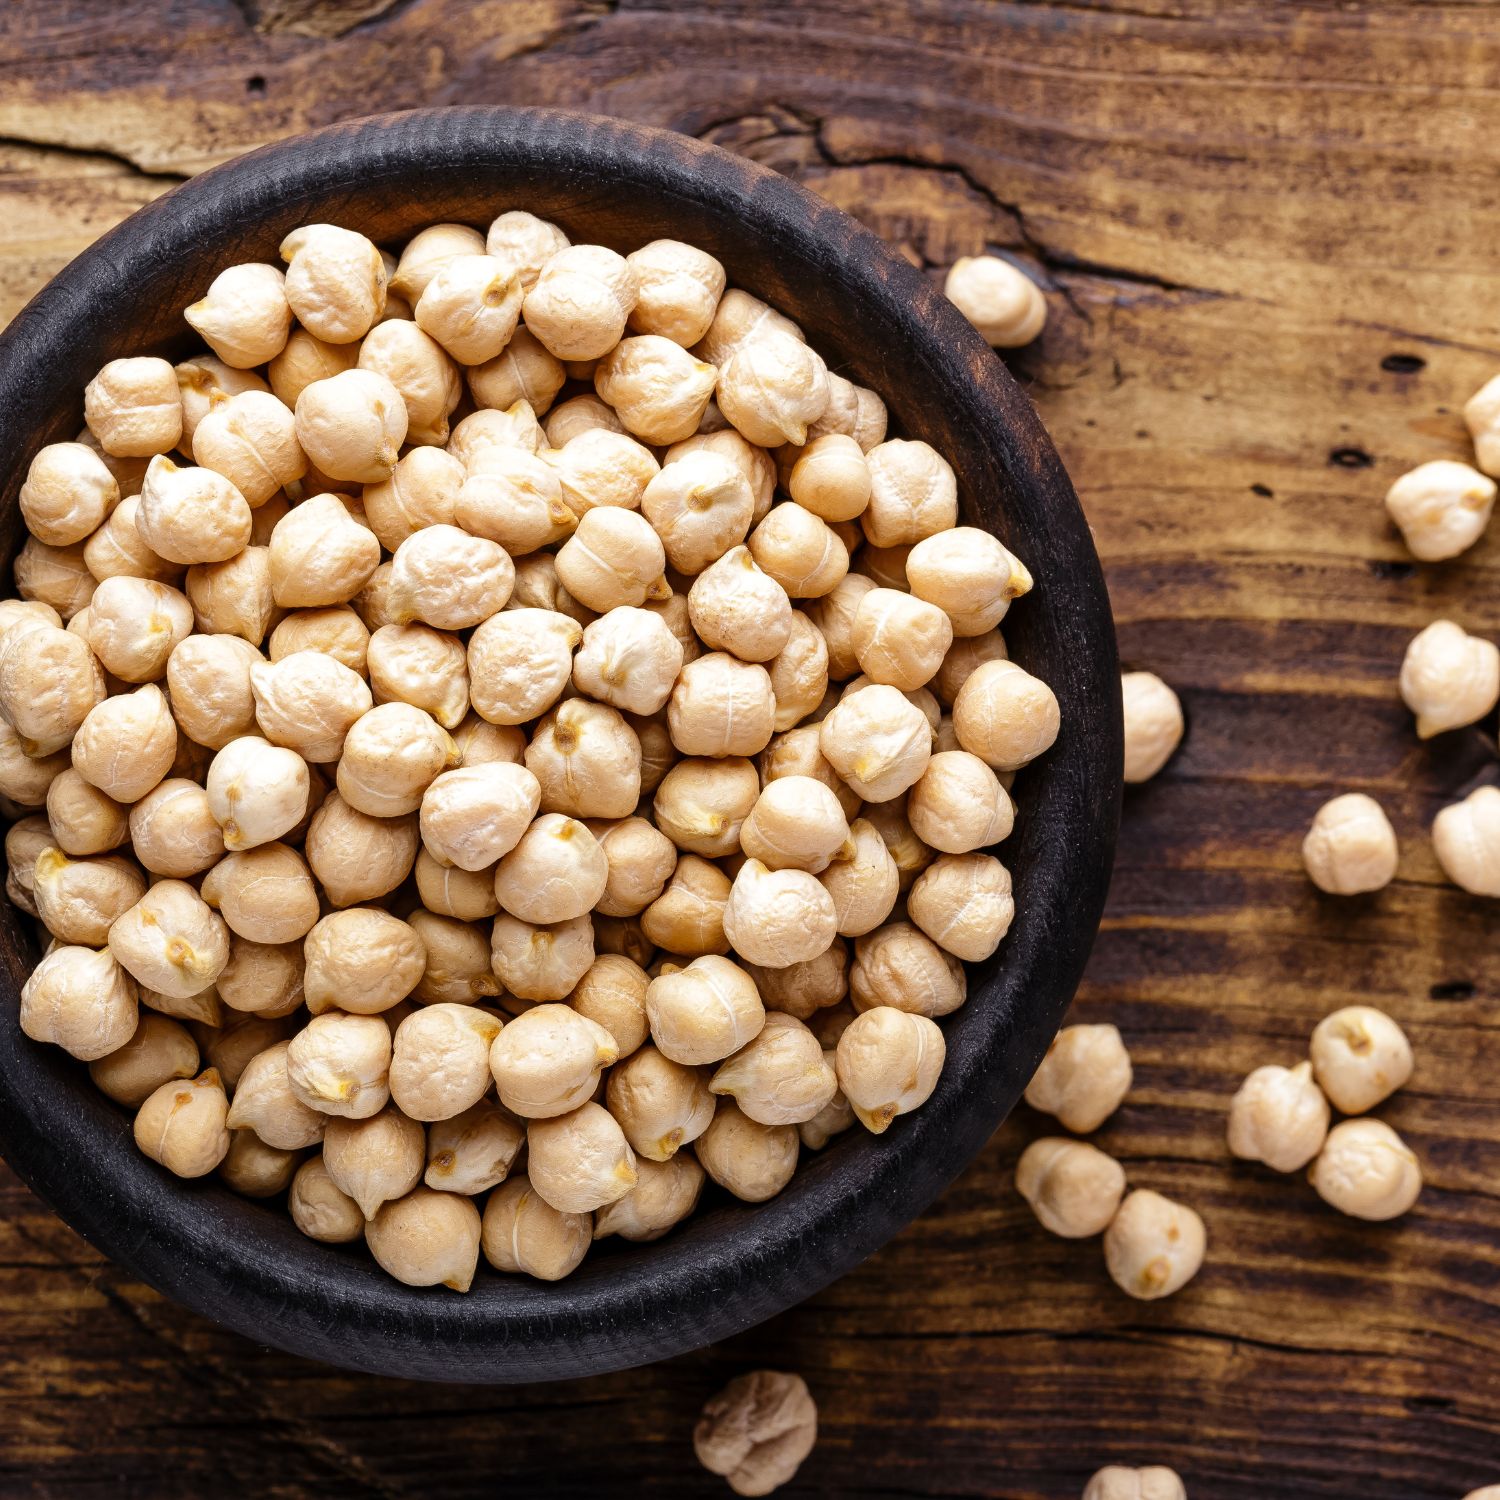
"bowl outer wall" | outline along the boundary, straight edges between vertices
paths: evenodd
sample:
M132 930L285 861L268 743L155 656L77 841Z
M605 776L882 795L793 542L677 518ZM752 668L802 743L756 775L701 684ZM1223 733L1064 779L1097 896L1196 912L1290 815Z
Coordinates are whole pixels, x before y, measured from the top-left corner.
M0 339L0 535L10 556L22 535L16 493L33 452L78 430L81 389L105 360L134 352L185 353L180 313L227 264L275 258L281 235L305 221L343 222L391 244L426 223L454 218L482 225L506 207L524 207L623 250L655 237L680 237L712 251L737 283L791 314L834 367L882 393L904 434L932 441L958 471L964 521L992 528L1030 564L1038 585L1004 625L1014 656L1051 682L1063 709L1057 745L1022 776L1017 831L1000 851L1015 875L1016 921L997 958L971 968L969 1003L944 1023L949 1058L932 1099L877 1140L856 1129L804 1160L790 1187L767 1205L719 1204L653 1244L590 1256L571 1278L553 1285L481 1272L468 1296L396 1284L364 1256L304 1240L281 1208L240 1199L214 1181L183 1183L136 1152L128 1121L60 1050L31 1044L18 1029L18 992L36 952L15 910L0 902L0 1151L30 1186L99 1249L169 1296L261 1343L354 1369L425 1379L501 1383L572 1377L641 1365L722 1339L782 1311L845 1273L923 1210L974 1156L1019 1097L1074 995L1103 907L1118 820L1121 750L1118 668L1107 593L1088 529L1062 466L1025 393L934 285L841 211L772 171L673 133L559 111L445 108L350 122L264 148L186 182L106 234L43 289Z

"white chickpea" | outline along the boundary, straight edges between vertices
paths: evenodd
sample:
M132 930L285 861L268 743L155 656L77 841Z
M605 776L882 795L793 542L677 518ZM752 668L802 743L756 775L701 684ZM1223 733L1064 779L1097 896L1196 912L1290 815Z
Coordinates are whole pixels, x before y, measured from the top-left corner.
M1201 1217L1193 1210L1149 1190L1134 1190L1127 1196L1106 1230L1104 1240L1106 1266L1113 1281L1130 1296L1143 1300L1155 1300L1174 1294L1198 1273L1205 1255L1206 1234Z
M669 338L649 334L623 339L601 359L593 375L596 392L615 411L629 433L646 443L660 445L681 442L694 434L715 387L718 373L713 365L695 357Z
M1181 705L1176 693L1160 678L1148 671L1122 673L1121 681L1125 745L1124 760L1124 778L1127 783L1142 783L1156 776L1175 751L1183 738L1184 720ZM1497 692L1500 692L1500 654L1497 654Z
M668 716L672 742L683 755L716 757L756 755L768 745L774 731L775 701L770 676L761 665L742 662L724 652L714 652L684 665L669 699Z
M1375 1107L1409 1080L1414 1066L1411 1045L1399 1025L1384 1012L1369 1006L1356 1005L1339 1009L1322 1019L1312 1034L1310 1056L1318 1084L1336 1108L1346 1114L1362 1114Z
M1048 1137L1033 1141L1022 1154L1016 1167L1016 1187L1045 1229L1063 1238L1086 1238L1103 1232L1114 1217L1125 1192L1125 1171L1113 1157L1084 1142L1066 1138Z
M412 303L417 302L434 277L445 267L461 256L475 256L484 254L484 237L475 229L460 223L439 223L419 231L403 246L396 268L389 278L390 291Z
M196 743L215 750L256 727L256 706L251 683L251 671L264 660L255 646L234 634L192 635L174 647L167 664L166 678L173 714L183 734Z
M1313 1078L1313 1063L1303 1062L1291 1069L1270 1065L1257 1068L1246 1077L1231 1102L1228 1119L1228 1145L1233 1156L1266 1164L1278 1172L1294 1172L1306 1166L1322 1149L1329 1127L1330 1112L1327 1098Z
M1336 797L1320 807L1302 844L1303 859L1310 879L1322 890L1331 894L1347 895L1378 890L1389 884L1396 872L1398 857L1397 838L1383 810L1373 798L1359 792Z
M150 357L116 359L104 365L84 391L85 422L105 453L121 457L145 457L167 453L180 442L182 413L175 369L165 359Z
M942 609L949 616L955 636L966 637L980 636L994 628L1004 617L1012 600L1027 593L1034 584L1027 568L991 534L975 527L956 527L916 542L905 559L905 579L915 596Z
M749 549L738 545L707 567L695 580L688 595L689 616L694 629L708 647L731 652L743 661L766 662L784 651L792 630L792 610L785 589L758 566Z
M193 630L194 609L182 592L163 584L140 578L114 577L105 579L95 591L88 610L88 643L106 671L126 682L138 684L163 678L171 651ZM4 662L0 658L0 703L4 702L6 680ZM29 654L36 650L34 638L26 648Z
M233 740L215 755L205 783L211 811L222 828L226 850L246 850L281 838L300 823L308 802L310 779L306 762L295 752L253 735Z
M787 776L768 783L740 828L740 845L745 854L772 869L794 868L819 875L850 840L849 825L837 798L825 785L809 776Z
M1049 749L1056 739L1060 723L1058 703L1050 687L1011 661L1001 660L983 663L966 679L953 704L953 723L960 745L1000 772L1018 770Z
M390 1009L411 994L425 974L427 955L423 940L411 925L382 908L355 906L333 912L319 920L307 934L303 946L305 964L303 991L309 1010L315 1015L335 1009L372 1017Z
M606 1104L638 1156L655 1163L671 1160L680 1147L698 1138L714 1117L716 1103L701 1070L672 1061L655 1046L646 1045L610 1071L606 1089Z
M839 1087L833 1068L828 1065L817 1039L800 1020L780 1012L770 1012L757 1035L716 1069L709 1084L711 1093L730 1096L747 1117L763 1125L797 1125L814 1117L831 1102Z
M487 870L516 847L538 811L541 792L536 777L523 766L504 763L488 763L441 772L427 787L420 803L420 830L425 847L434 857L467 871Z
M930 445L920 441L888 440L866 453L871 479L870 501L859 519L868 542L880 548L916 543L957 526L957 489L953 469Z
M904 798L876 804L863 804L859 811L860 820L869 822L885 844L897 870L900 891L904 893L936 856L935 851L927 846L914 832L907 817Z
M389 1105L373 1116L362 1120L335 1117L327 1120L322 1159L333 1185L354 1200L367 1221L373 1219L383 1204L402 1198L419 1184L425 1164L425 1136L421 1125Z
M507 992L519 999L533 1001L562 1000L570 993L592 964L594 957L593 928L587 915L548 926L536 926L503 912L495 918L491 936L491 958L493 970Z
M55 844L66 854L76 857L106 853L126 842L129 832L126 810L85 781L70 767L55 778L46 792L46 811Z
M428 713L407 703L393 702L375 706L348 730L336 777L339 794L354 809L377 818L390 818L418 811L424 792L439 773L458 764L458 751L450 735Z
M572 596L590 609L602 613L625 606L638 607L649 598L663 598L668 590L662 574L667 558L661 541L648 521L637 513L612 506L588 511L556 556L556 577Z
M268 546L250 545L231 559L189 567L184 585L196 629L201 633L238 635L258 648L264 639L276 606L271 555Z
M644 715L656 714L664 707L683 664L682 645L660 617L640 608L620 605L584 628L581 646L573 660L573 683L581 692L621 710Z
M236 935L231 938L229 958L215 983L221 998L230 1009L266 1022L277 1021L303 1003L305 967L303 942L295 941L284 944L263 944ZM233 1087L236 1079L217 1057L210 1056Z
M46 953L21 988L19 1022L23 1033L34 1041L57 1045L79 1060L94 1063L128 1044L138 1025L137 987L134 981L107 950L63 944Z
M994 773L978 756L959 750L934 753L921 778L910 789L906 813L917 836L933 848L948 854L965 854L994 845L1009 836L1014 824L1014 808L1009 796Z
M280 246L280 257L286 262L285 295L294 316L311 335L330 344L348 344L362 338L378 320L386 305L388 273L378 248L363 235L331 224L315 224L301 227L285 237Z
M380 544L372 531L352 514L343 497L324 493L305 500L276 525L268 547L274 603L284 608L330 606L348 603L368 584L380 561Z
M183 778L168 778L129 809L128 831L135 857L152 874L182 879L205 872L225 853L222 833L203 787Z
M414 444L443 444L449 437L449 416L458 404L464 388L458 368L442 345L414 322L399 318L381 322L361 343L357 368L384 376L400 394L406 406L407 422L406 440Z
M576 438L590 433L605 432L624 435L624 426L611 408L595 394L586 393L569 399L552 409L544 425L546 442L553 452L550 461L560 466L562 452ZM585 505L572 507L580 514L591 506ZM650 456L649 450L636 443L636 447ZM605 475L600 474L600 482L608 482Z
M419 1185L401 1199L384 1203L365 1226L365 1241L376 1262L395 1279L411 1286L441 1285L460 1292L468 1292L477 1266L481 1234L480 1210L467 1197Z
M1040 335L1047 316L1046 302L1035 282L1016 266L996 255L961 257L948 269L943 293L976 328L986 342L997 348L1017 348L1030 343Z
M307 470L307 459L297 439L293 412L270 392L253 390L212 402L209 409L196 425L191 444L195 462L228 478L252 508L260 507L281 489L303 477Z
M661 239L648 243L627 257L639 291L629 319L631 329L637 333L663 336L689 349L707 334L725 287L724 266L701 249L677 240Z
M577 622L555 611L521 607L492 616L475 630L469 642L467 663L473 707L484 720L501 725L521 725L529 722L553 706L567 685L573 668L573 650L584 634Z
M645 1004L649 979L639 964L621 954L599 953L567 999L573 1010L604 1028L612 1038L619 1058L630 1056L644 1043L649 1033Z
M383 547L394 553L408 538L425 527L454 524L458 494L466 475L459 459L437 447L414 447L399 460L388 478L376 484L364 486L363 497L366 519Z
M582 821L556 813L544 813L532 823L511 851L502 856L495 871L495 887L502 909L524 920L541 925L570 920L589 912L604 892L608 877L608 862L596 839Z
M1478 470L1492 477L1500 470L1500 376L1489 380L1464 405L1463 416L1473 442Z
M1130 1059L1118 1029L1111 1024L1066 1026L1057 1034L1026 1090L1024 1099L1033 1108L1056 1117L1068 1129L1084 1135L1095 1130L1117 1109L1130 1088L1133 1075Z
M489 226L486 239L486 252L508 265L526 288L533 285L546 261L570 244L566 235L557 225L521 210L509 210L499 215Z
M400 702L427 712L446 729L456 728L468 715L470 684L464 641L456 634L439 630L425 624L383 624L371 635L365 662L375 703Z
M424 848L416 856L414 874L417 889L424 906L431 911L460 921L473 922L497 914L499 907L493 885L492 871L467 872L454 866L443 865Z
M539 1004L506 1025L493 1039L488 1052L488 1071L493 1074L502 1106L527 1120L566 1115L590 1100L598 1088L602 1071L615 1062L619 1054L612 1035L604 1027L562 1004Z
M38 916L34 898L34 877L38 855L57 844L46 816L34 815L13 822L5 833L5 852L7 867L5 894L18 909L33 917Z
M635 734L640 745L641 761L641 792L644 797L654 794L667 773L680 757L672 742L666 712L662 711L650 717L628 714L625 719Z
M358 357L358 344L333 344L315 337L304 329L293 326L283 350L268 362L267 375L272 392L289 408L295 408L299 396L309 385L354 368Z
M765 1012L753 979L737 964L716 954L698 957L681 969L652 979L646 993L646 1013L653 1043L668 1060L685 1067L721 1062L754 1038L764 1024Z
M821 752L841 778L867 801L884 802L900 796L924 774L931 758L932 728L925 714L891 685L872 685L848 694L822 722L818 733Z
M552 1207L532 1186L528 1178L523 1175L503 1183L489 1198L483 1215L482 1246L486 1258L495 1269L509 1273L523 1273L543 1281L559 1281L568 1275L583 1261L592 1240L591 1218L588 1213L566 1213Z
M545 263L524 297L523 314L528 328L553 355L565 361L587 361L602 358L619 342L636 299L635 272L624 258L600 245L574 245L560 250Z
M837 915L831 898L815 877L804 870L788 868L772 870L752 857L741 867L734 880L724 914L724 931L732 947L749 962L767 967L781 967L811 959L831 945L837 933Z
M1496 483L1466 464L1440 459L1420 465L1397 479L1385 495L1385 509L1402 533L1407 549L1421 561L1442 561L1459 555L1477 541L1488 525L1497 491Z
M508 554L498 543L440 523L419 530L400 544L393 559L389 589L390 607L398 622L419 620L440 629L454 631L474 627L502 609L509 598L514 582L514 567Z
M481 927L418 908L409 915L409 924L420 940L425 952L424 968L410 998L422 1005L445 1004L469 1005L498 996L500 986L491 969L488 934Z
M387 479L394 470L408 427L407 407L400 391L386 376L375 371L356 367L306 386L297 398L295 409L295 436L312 464L332 480L377 484Z
M451 731L462 755L461 765L467 767L494 763L521 764L527 737L523 730L515 726L503 726L490 724L472 711Z
M490 1049L502 1029L499 1020L471 1004L435 1003L409 1015L396 1030L389 1079L392 1100L411 1118L426 1121L449 1120L478 1105L491 1084Z
M580 698L566 700L541 719L524 754L524 763L541 785L541 810L580 818L619 818L632 814L640 798L640 745L634 732L615 709Z
M642 512L661 537L669 563L681 573L695 576L744 541L754 516L754 498L744 474L732 461L715 452L699 450L668 463L647 486L642 498Z
M690 1155L681 1152L663 1163L638 1157L636 1162L637 1182L628 1194L597 1211L592 1234L596 1240L616 1233L630 1242L650 1242L659 1238L692 1213L697 1204L706 1176L700 1164Z
M586 1103L569 1113L531 1121L528 1126L528 1176L534 1190L555 1209L569 1213L586 1213L624 1196L636 1183L635 1157L618 1123L600 1104Z
M863 598L876 587L873 581L860 574L851 573L845 576L828 595L808 602L806 608L809 617L823 636L827 653L829 676L837 681L854 677L860 670L853 643L853 625Z
M788 491L798 506L827 522L849 521L858 518L869 502L871 491L870 469L862 449L852 436L831 432L810 439L800 451L788 477Z
M21 742L7 722L0 718L0 796L18 808L38 808L44 805L51 783L69 764L69 754L64 751L45 758L34 758L26 754Z
M32 460L19 492L18 501L27 529L42 542L59 548L84 541L105 522L121 498L118 483L96 451L81 442L64 442L43 446Z
M709 453L725 459L738 468L750 487L752 498L751 526L758 525L773 505L777 476L776 465L770 453L750 443L733 429L726 427L719 431L699 433L669 447L664 457L665 464L671 464L692 453Z
M757 340L773 339L783 334L797 341L803 338L802 332L792 320L742 289L731 288L722 295L709 328L694 350L701 358L717 365L723 365L737 349Z
M760 795L759 779L751 762L743 758L708 759L691 758L677 762L666 774L656 792L653 807L657 827L677 848L709 858L720 858L738 849L741 826Z
M349 729L373 704L369 687L358 673L321 651L303 650L283 657L278 662L254 664L250 676L257 723L268 742L294 752L304 761L322 764L338 761Z
M96 584L84 561L84 548L76 544L60 548L51 547L29 536L13 559L12 569L17 591L23 600L45 603L57 611L63 621L69 620L87 606Z
M491 1100L484 1100L447 1119L433 1122L428 1128L427 1164L423 1179L430 1188L473 1195L485 1193L505 1180L525 1140L524 1126Z
M576 435L561 449L544 455L557 478L563 503L580 519L591 510L605 506L636 511L647 486L661 469L651 451L624 433L594 428Z
M242 1196L258 1199L272 1198L287 1190L302 1159L300 1152L280 1151L266 1145L251 1130L232 1131L230 1147L218 1169L219 1178L233 1191Z
M254 942L276 944L302 939L318 919L318 896L307 865L300 854L282 843L272 843L228 855L208 871L200 889L204 900L217 909L233 932Z
M1326 1142L1309 1171L1309 1179L1321 1198L1342 1213L1365 1220L1380 1222L1401 1216L1412 1207L1420 1193L1423 1178L1418 1160L1396 1131L1382 1121L1362 1118L1344 1121L1330 1129Z
M141 898L147 886L142 874L129 859L119 856L71 859L50 843L35 858L32 871L32 898L40 918L49 933L61 942L104 947L111 924Z
M790 731L820 706L828 687L828 655L826 641L804 612L793 610L788 642L771 662L768 669L776 706L774 728L778 734Z
M780 333L740 344L719 369L715 397L724 416L749 441L763 447L804 443L808 426L825 412L830 396L826 366L820 356L799 339Z
M744 1202L762 1202L774 1197L787 1186L795 1172L800 1146L797 1127L790 1125L765 1126L748 1118L735 1103L726 1100L721 1103L711 1123L693 1145L696 1158L713 1181Z
M8 599L0 601L0 640L22 625L29 631L43 624L55 628L63 628L63 621L57 610L50 605L36 600ZM79 612L86 615L86 611Z
M767 1010L782 1012L806 1022L820 1010L839 1003L848 993L848 947L837 937L830 947L812 959L782 968L768 968L752 965L748 966Z
M131 576L149 578L161 582L180 582L183 572L182 566L167 562L151 550L141 538L137 523L140 505L140 495L132 495L121 502L83 545L83 559L88 572L98 581L113 576Z
M998 860L982 853L942 854L916 879L908 894L907 909L912 922L947 951L968 962L980 962L992 955L1010 927L1015 911L1010 874Z
M861 670L875 683L891 685L905 692L920 688L936 674L952 641L952 628L946 614L934 605L892 589L877 587L864 594L858 606L850 639Z
M288 1075L289 1042L285 1040L273 1044L250 1059L245 1065L235 1087L226 1123L231 1130L252 1129L265 1144L281 1150L299 1150L317 1144L324 1136L330 1117L304 1103L292 1090Z
M1426 627L1409 644L1401 666L1399 683L1402 699L1415 715L1418 737L1424 740L1449 729L1471 724L1489 714L1500 699L1500 649L1492 642L1469 634L1453 621L1437 620Z
M1186 1491L1179 1476L1170 1468L1154 1465L1136 1469L1110 1464L1094 1474L1085 1489L1082 1500L1187 1500Z
M106 699L88 712L72 741L72 766L89 782L121 804L134 803L151 790L168 774L177 751L177 729L165 696L154 683Z
M179 466L163 455L152 459L142 486L135 524L141 540L156 554L171 563L188 564L225 561L241 552L250 540L251 510L243 495L228 479L211 469Z
M247 263L229 267L213 279L204 297L184 310L185 321L201 335L217 357L236 370L248 370L274 359L285 347L292 323L292 312L287 299L283 274L277 267L263 263Z
M729 940L725 934L723 918L731 887L730 879L715 865L695 855L682 855L664 892L641 914L641 929L648 940L670 953L688 957L728 952Z
M417 326L445 349L452 358L468 366L482 365L499 357L513 338L521 311L524 291L521 281L506 263L479 251L451 256L436 268L416 297L413 314Z
M1462 801L1440 810L1432 825L1432 847L1447 878L1471 894L1500 897L1500 788L1486 786L1478 788Z
M333 1011L316 1016L291 1039L286 1058L287 1079L292 1093L303 1105L327 1115L358 1120L369 1118L385 1108L390 1098L388 1075L393 1050L390 1030L379 1018Z
M184 999L196 995L214 984L229 958L229 932L222 918L205 903L192 886L177 880L159 880L137 902L111 925L108 945L113 956L141 986L172 998Z
M191 1080L172 1080L161 1085L141 1104L133 1124L134 1141L143 1154L183 1179L203 1177L217 1168L230 1149L230 1135L226 1123L228 1101L218 1072L211 1068Z
M100 1091L117 1103L136 1110L161 1084L194 1077L200 1069L198 1048L186 1027L162 1015L148 1011L140 1016L135 1031L122 1046L89 1063L90 1079Z
M87 640L72 631L49 624L30 622L13 627L0 638L0 713L12 728L23 752L40 759L63 750L75 738L88 716L107 700L105 678ZM112 594L103 634L118 616L119 596ZM89 629L93 629L94 612L91 606L87 612Z
M820 750L820 721L800 725L776 736L758 759L760 773L763 784L791 775L806 776L817 780L834 793L847 818L852 818L861 807L861 798L837 774Z

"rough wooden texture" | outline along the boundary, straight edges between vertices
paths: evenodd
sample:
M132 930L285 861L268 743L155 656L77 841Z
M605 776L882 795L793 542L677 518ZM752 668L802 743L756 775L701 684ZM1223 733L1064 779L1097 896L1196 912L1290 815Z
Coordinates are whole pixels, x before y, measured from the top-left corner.
M342 1376L256 1349L158 1300L101 1261L11 1181L0 1218L0 1493L23 1496L373 1493L379 1497L716 1493L694 1470L686 1437L699 1401L727 1375L761 1362L802 1370L820 1399L823 1437L789 1495L1066 1497L1106 1460L1173 1463L1197 1500L1291 1497L1451 1500L1500 1476L1500 1003L1492 908L1443 887L1423 831L1437 806L1495 774L1494 722L1419 748L1393 687L1404 641L1437 613L1500 632L1500 546L1491 538L1455 564L1414 569L1383 520L1378 496L1405 466L1465 452L1458 407L1500 362L1500 276L1497 271L1500 14L1482 4L1059 3L755 4L342 4L334 21L293 0L125 7L37 1L0 14L0 318L99 231L184 173L271 137L368 109L448 102L569 104L679 127L790 171L934 265L987 244L1026 260L1053 290L1045 340L1018 359L1088 506L1110 574L1126 663L1155 668L1184 692L1189 741L1162 779L1130 797L1111 905L1077 1014L1119 1023L1133 1046L1138 1085L1099 1138L1136 1181L1191 1200L1209 1221L1210 1264L1187 1292L1164 1304L1130 1304L1105 1281L1097 1245L1045 1238L1012 1193L1013 1159L1044 1123L1023 1110L929 1216L829 1293L747 1337L647 1372L519 1392L431 1388ZM1318 1016L1353 999L1387 1005L1412 1034L1419 1061L1414 1083L1382 1112L1421 1153L1429 1185L1410 1218L1381 1228L1338 1220L1301 1182L1230 1164L1221 1139L1226 1100L1252 1065L1297 1057ZM1400 880L1380 897L1343 904L1317 897L1300 875L1299 836L1323 797L1350 788L1382 797L1404 842Z

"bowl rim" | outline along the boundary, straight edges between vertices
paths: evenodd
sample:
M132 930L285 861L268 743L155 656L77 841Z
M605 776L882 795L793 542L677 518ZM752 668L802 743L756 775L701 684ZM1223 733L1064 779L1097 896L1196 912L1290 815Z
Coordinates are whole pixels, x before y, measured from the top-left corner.
M287 1220L209 1183L181 1183L138 1154L121 1111L79 1081L78 1064L20 1033L17 996L29 966L19 914L1 902L0 1153L44 1200L96 1247L169 1296L259 1342L349 1368L426 1379L505 1383L602 1373L661 1359L730 1336L804 1299L856 1265L924 1209L961 1172L1016 1101L1070 1004L1102 913L1117 829L1122 763L1117 655L1102 571L1070 481L1026 394L933 283L838 208L775 172L671 131L561 110L461 107L367 117L282 140L200 174L146 206L92 244L42 289L0 337L0 452L15 455L0 491L7 516L32 451L60 434L44 430L61 367L92 339L110 357L129 352L96 317L102 301L168 282L183 303L200 294L205 275L181 267L230 213L242 221L290 199L317 198L338 221L338 187L469 169L519 177L564 163L582 187L599 180L745 224L867 308L907 361L962 409L1011 501L1015 524L1047 547L1029 622L1062 652L1062 671L1050 678L1065 711L1057 745L1028 771L1020 811L1067 835L1040 840L1018 883L1018 915L997 970L949 1022L949 1060L932 1099L877 1141L867 1137L802 1165L788 1190L762 1206L731 1205L700 1215L662 1240L608 1258L608 1273L549 1284L481 1272L468 1296L396 1284L367 1261L302 1239Z

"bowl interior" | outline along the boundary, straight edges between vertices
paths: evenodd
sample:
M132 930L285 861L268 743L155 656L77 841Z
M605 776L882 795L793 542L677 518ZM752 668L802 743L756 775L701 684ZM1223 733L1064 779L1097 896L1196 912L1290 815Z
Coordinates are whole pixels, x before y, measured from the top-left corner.
M856 1129L805 1159L789 1189L768 1205L720 1200L653 1245L601 1245L570 1279L552 1286L482 1272L468 1296L396 1285L365 1258L304 1240L280 1208L239 1199L213 1182L178 1182L135 1152L126 1116L93 1090L79 1064L23 1038L16 1021L17 992L36 954L13 909L0 908L0 1148L23 1177L93 1243L172 1296L260 1341L354 1368L445 1380L518 1381L577 1375L640 1364L727 1336L809 1295L882 1244L959 1172L1015 1102L1070 1001L1099 920L1112 855L1120 786L1118 675L1108 603L1087 528L1065 474L1028 401L976 334L925 278L842 213L773 173L673 134L563 112L430 110L347 124L260 151L184 184L107 235L49 284L0 339L0 534L7 559L23 534L15 493L36 448L77 432L83 387L105 360L129 353L181 353L193 347L180 315L225 265L276 258L280 237L303 222L336 221L393 246L427 223L457 219L483 228L501 210L519 206L561 223L570 236L628 250L657 237L685 238L719 257L731 280L793 316L834 369L882 394L901 435L928 440L959 474L963 522L989 527L1030 565L1038 587L1004 622L1011 654L1054 686L1064 721L1056 747L1019 777L1017 830L999 852L1015 878L1016 920L996 959L970 968L970 1001L944 1023L949 1060L932 1100L877 1140Z

